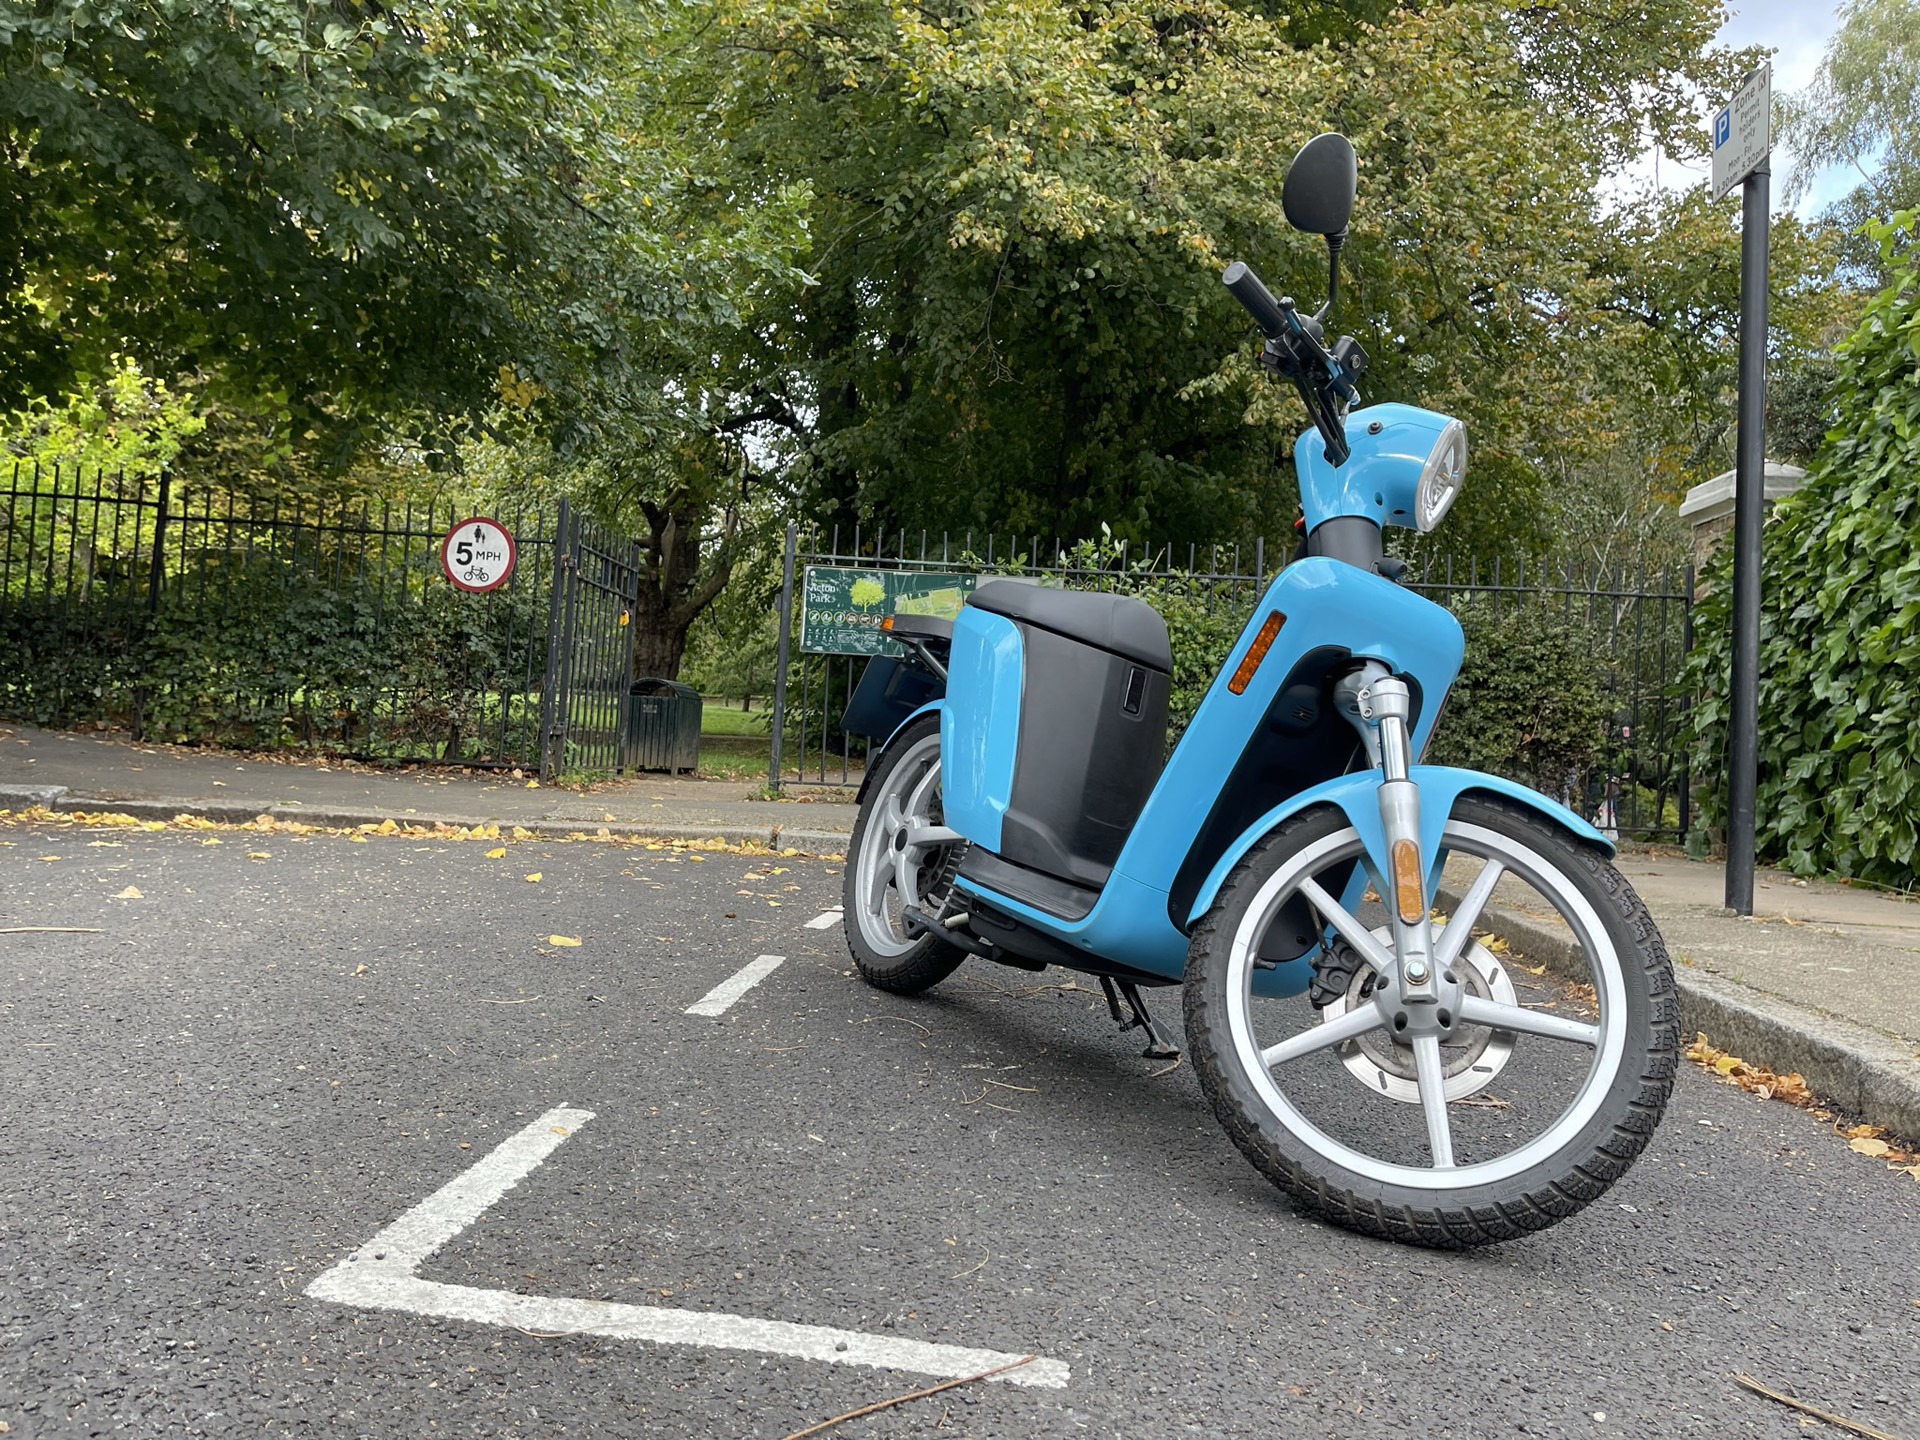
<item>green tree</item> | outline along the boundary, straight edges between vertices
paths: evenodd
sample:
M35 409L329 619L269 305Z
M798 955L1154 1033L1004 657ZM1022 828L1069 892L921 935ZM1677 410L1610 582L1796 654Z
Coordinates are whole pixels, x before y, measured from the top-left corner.
M1920 0L1845 0L1838 10L1839 21L1810 87L1781 101L1782 139L1797 161L1785 189L1789 202L1803 198L1822 169L1839 165L1859 182L1828 209L1825 217L1847 237L1846 260L1878 285L1889 279L1876 241L1864 228L1867 222L1920 206L1920 18Z
M815 514L974 530L1083 534L1103 519L1132 539L1208 539L1291 522L1288 451L1302 418L1288 394L1256 382L1248 324L1217 281L1228 259L1250 258L1277 290L1316 300L1325 285L1321 244L1286 229L1277 204L1284 162L1303 138L1329 125L1353 136L1363 163L1341 320L1373 353L1369 397L1410 399L1466 416L1474 438L1473 481L1447 534L1465 550L1542 544L1543 455L1598 451L1592 419L1621 353L1669 342L1712 308L1711 334L1730 334L1735 251L1728 206L1698 208L1718 289L1625 314L1627 291L1664 280L1599 208L1598 179L1651 132L1678 150L1700 150L1688 87L1724 85L1746 60L1709 48L1718 12L1692 0L1617 0L1577 12L1474 1L1360 15L1311 7L1303 17L1225 0L1165 0L1064 9L1030 0L971 0L903 11L866 0L826 8L778 0L725 0L718 12L715 92L739 156L755 170L809 180L809 286L761 320L770 410ZM1698 394L1697 375L1672 364L1684 394Z

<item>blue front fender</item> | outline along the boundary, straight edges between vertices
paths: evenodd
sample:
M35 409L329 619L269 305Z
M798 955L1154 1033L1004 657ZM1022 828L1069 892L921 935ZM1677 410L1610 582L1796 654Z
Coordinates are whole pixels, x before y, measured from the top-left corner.
M1316 806L1331 804L1343 810L1363 841L1371 868L1377 876L1387 873L1386 846L1376 793L1382 777L1377 769L1340 777L1296 794L1246 829L1224 852L1203 883L1188 918L1189 926L1208 910L1228 874L1253 846L1288 818ZM1616 849L1598 829L1563 805L1520 784L1485 773L1442 766L1414 766L1409 774L1420 790L1421 852L1429 868L1427 883L1429 902L1438 881L1441 833L1457 799L1463 794L1480 792L1518 801L1582 841L1598 846L1610 857Z

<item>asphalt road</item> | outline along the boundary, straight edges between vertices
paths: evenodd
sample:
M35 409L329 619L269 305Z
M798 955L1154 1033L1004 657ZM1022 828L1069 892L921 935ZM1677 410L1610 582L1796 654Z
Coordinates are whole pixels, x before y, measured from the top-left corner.
M319 1301L305 1293L316 1277L550 1108L568 1103L596 1116L423 1266L422 1278L465 1286L739 1315L1052 1358L1072 1367L1065 1389L978 1383L841 1427L842 1436L1496 1435L1785 1436L1806 1433L1792 1413L1732 1385L1738 1371L1899 1435L1920 1438L1920 1184L1862 1157L1818 1120L1686 1072L1652 1149L1601 1203L1540 1237L1464 1256L1397 1249L1305 1221L1230 1149L1185 1066L1160 1075L1090 995L975 962L920 1001L883 996L852 979L839 928L804 928L839 897L834 864L526 841L491 859L479 842L18 827L0 830L0 925L97 926L98 934L0 934L0 1417L5 1434L774 1436L929 1382L917 1374L719 1349L537 1333ZM714 986L765 953L786 960L717 1019L684 1013Z

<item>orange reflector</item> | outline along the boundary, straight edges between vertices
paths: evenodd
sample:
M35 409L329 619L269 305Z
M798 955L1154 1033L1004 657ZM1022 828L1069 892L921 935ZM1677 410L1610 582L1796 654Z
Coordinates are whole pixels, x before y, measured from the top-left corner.
M1246 654L1229 682L1229 691L1236 695L1243 694L1287 618L1277 610L1269 613Z
M1392 866L1397 908L1402 921L1409 924L1417 923L1425 917L1426 907L1417 845L1413 841L1403 839L1395 842L1392 848Z
M889 632L893 629L895 617L892 615L887 615L881 622L880 627L883 632Z

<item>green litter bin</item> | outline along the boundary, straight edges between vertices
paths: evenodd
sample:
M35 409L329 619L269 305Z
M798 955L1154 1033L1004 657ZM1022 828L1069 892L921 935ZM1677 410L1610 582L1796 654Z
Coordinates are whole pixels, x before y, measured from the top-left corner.
M631 684L626 735L626 768L638 770L691 771L697 769L702 721L702 700L696 689L681 682L660 678L643 678Z

